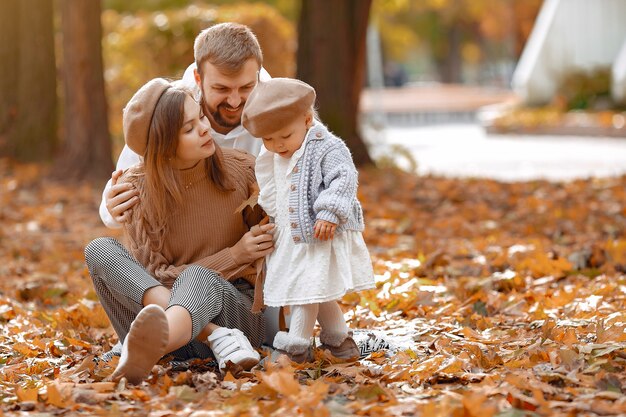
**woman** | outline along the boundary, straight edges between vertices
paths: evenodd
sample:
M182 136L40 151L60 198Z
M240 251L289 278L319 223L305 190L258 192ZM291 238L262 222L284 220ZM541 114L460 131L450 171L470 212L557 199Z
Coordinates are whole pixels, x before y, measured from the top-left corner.
M223 371L230 362L248 369L258 363L259 356L252 346L260 347L264 332L262 315L251 313L256 275L253 262L273 251L271 230L273 225L257 225L263 215L260 208L237 210L256 188L253 157L238 150L221 150L213 141L209 133L209 123L190 93L162 79L154 79L142 87L125 107L123 119L126 144L145 159L143 163L126 171L121 180L130 182L139 190L139 200L124 228L127 249L111 237L96 239L86 247L86 259L96 292L123 346L120 361L113 375L114 380L125 377L132 383L142 382L160 358L170 352L176 359L207 358L212 351Z

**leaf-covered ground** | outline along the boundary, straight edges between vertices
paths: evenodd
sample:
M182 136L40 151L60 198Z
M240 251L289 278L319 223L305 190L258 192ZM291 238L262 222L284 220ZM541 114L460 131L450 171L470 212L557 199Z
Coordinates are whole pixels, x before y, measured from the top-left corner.
M360 195L367 219L366 237L375 266L378 289L346 297L343 303L352 326L387 334L395 349L378 352L357 364L339 364L319 353L316 363L300 366L280 362L249 373L221 376L208 363L199 361L186 371L174 371L166 365L156 367L151 378L138 387L106 381L116 363L97 364L92 360L117 340L93 292L83 259L82 248L94 237L119 234L103 228L97 215L100 187L60 185L44 180L40 166L12 165L0 159L0 415L111 415L126 414L153 416L346 416L437 416L614 415L626 413L626 309L626 177L564 183L534 182L506 184L488 180L459 180L413 176L394 171L370 171L361 173Z

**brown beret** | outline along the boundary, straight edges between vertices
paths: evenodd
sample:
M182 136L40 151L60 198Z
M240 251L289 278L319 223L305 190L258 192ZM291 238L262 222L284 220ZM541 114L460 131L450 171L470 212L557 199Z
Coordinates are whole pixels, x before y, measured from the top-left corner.
M140 156L144 155L146 149L151 121L154 111L159 100L162 95L171 85L168 81L162 78L155 78L148 82L137 91L125 107L123 113L123 128L125 141L128 147Z
M309 85L299 80L287 78L274 78L264 82L260 81L246 100L242 116L242 125L255 137L263 137L275 132L294 120L297 116L302 115L312 107L316 97L315 90Z

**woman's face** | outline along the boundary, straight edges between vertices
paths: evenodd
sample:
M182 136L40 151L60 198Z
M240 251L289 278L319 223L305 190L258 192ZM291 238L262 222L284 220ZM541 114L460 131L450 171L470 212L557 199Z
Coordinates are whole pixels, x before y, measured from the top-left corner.
M184 115L183 124L180 130L178 143L174 165L178 169L184 169L193 167L201 160L205 159L213 155L215 151L215 144L209 131L210 125L208 119L202 112L201 108L197 102L189 96L186 96L184 104Z

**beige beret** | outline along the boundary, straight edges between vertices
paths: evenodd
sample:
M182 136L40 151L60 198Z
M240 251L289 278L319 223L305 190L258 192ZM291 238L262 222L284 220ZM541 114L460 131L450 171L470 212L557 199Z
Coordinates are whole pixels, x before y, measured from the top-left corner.
M150 81L140 88L133 96L124 109L123 114L123 128L125 141L128 147L140 156L144 155L146 149L151 121L154 111L159 100L162 95L171 85L168 81L162 78L155 78Z
M299 80L287 78L274 78L264 82L260 81L249 96L244 107L242 117L242 124L252 135L259 138L273 133L290 123L298 116L303 114L312 107L316 97L315 90L309 85Z

